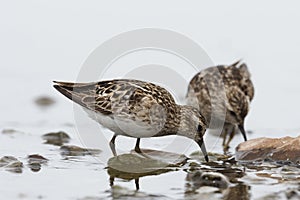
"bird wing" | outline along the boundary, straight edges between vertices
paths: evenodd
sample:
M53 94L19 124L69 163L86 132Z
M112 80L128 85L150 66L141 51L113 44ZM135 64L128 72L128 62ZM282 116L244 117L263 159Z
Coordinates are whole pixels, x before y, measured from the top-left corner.
M61 82L55 81L54 87L61 93L76 103L88 109L105 115L114 114L132 114L130 113L142 114L139 112L147 112L154 105L161 105L165 109L169 109L175 102L173 98L169 92L160 86L150 83L136 80L120 79L105 81L87 83L77 83Z
M96 91L97 87L97 83L93 82L94 83L78 83L64 82L54 81L54 88L56 89L65 96L71 100L87 109L96 111L106 115L111 113L111 109L110 111L109 107L104 103L108 101L108 96L104 96L104 95L101 96L97 95Z
M251 75L246 64L244 63L242 63L239 67L238 69L242 77L241 81L240 82L240 87L242 91L243 91L246 96L248 96L248 97L251 102L254 96L254 88L253 84L251 80Z

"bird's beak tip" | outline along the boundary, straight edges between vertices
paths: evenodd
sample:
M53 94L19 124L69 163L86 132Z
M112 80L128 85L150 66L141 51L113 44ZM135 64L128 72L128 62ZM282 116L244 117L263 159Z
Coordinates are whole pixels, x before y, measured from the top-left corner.
M198 143L198 144L200 147L206 161L207 162L209 162L209 158L207 152L203 139L199 142Z
M244 123L242 123L238 125L239 129L241 132L243 136L245 141L247 141L246 131L245 131L244 127Z

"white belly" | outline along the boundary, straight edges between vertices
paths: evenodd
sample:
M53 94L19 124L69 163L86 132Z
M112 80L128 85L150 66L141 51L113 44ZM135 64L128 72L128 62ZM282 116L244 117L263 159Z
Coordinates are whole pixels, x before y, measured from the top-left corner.
M96 113L90 110L86 109L84 109L88 114L88 116L99 123L104 127L109 129L118 135L122 135L136 138L140 138L151 137L157 134L160 130L159 128L155 128L150 124L137 120L137 121L126 118L125 119L120 117L103 115L99 113Z

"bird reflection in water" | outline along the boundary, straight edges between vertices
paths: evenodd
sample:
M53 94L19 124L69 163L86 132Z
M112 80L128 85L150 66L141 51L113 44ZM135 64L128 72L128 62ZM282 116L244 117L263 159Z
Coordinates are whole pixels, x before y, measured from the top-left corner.
M115 178L118 178L129 181L131 180L135 180L136 190L140 190L139 182L139 178L146 176L158 175L161 174L176 170L179 167L185 164L188 158L183 155L167 152L152 150L143 149L143 155L135 153L125 154L110 158L107 164L107 171L110 177L110 186L114 185Z

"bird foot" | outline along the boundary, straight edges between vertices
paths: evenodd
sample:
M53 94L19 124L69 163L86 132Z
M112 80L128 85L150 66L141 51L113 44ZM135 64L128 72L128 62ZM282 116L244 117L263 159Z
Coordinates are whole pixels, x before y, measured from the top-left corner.
M229 152L230 147L227 143L227 145L223 145L223 151L225 155Z
M134 150L135 150L135 152L142 154L142 152L140 148L136 146Z

